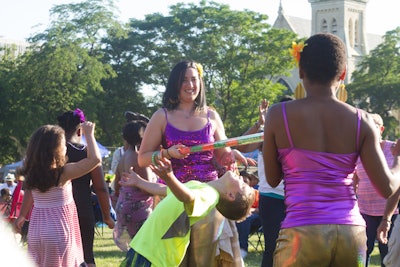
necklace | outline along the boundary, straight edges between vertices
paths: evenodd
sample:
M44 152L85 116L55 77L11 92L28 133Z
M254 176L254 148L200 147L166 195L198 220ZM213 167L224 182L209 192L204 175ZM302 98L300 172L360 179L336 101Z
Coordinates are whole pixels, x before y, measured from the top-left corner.
M185 110L180 110L183 114L184 118L187 119L191 118L193 116L194 112L195 111L191 110L188 112L183 111Z

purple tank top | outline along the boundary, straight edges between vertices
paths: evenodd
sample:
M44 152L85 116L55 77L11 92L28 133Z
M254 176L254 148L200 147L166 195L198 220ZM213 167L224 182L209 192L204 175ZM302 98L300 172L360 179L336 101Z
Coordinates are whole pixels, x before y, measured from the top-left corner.
M281 162L284 175L285 195L286 215L281 227L286 228L301 226L321 224L333 224L356 225L365 226L365 222L360 214L355 193L353 189L352 181L357 159L360 153L356 152L347 154L336 154L295 148L290 133L286 114L285 103L281 103L286 131L291 147L278 150L280 163ZM359 110L357 110L357 138L356 143L358 152L361 116Z
M204 182L215 180L219 177L213 160L213 151L205 151L203 152L198 152L190 154L186 159L171 159L172 166L175 174L179 181L184 183L193 180ZM167 111L164 109L167 123L163 137L162 144L164 148L168 148L174 145L181 144L188 146L192 146L207 143L214 142L214 130L209 119L209 111L208 114L208 120L204 128L197 131L183 131L176 128L168 121Z

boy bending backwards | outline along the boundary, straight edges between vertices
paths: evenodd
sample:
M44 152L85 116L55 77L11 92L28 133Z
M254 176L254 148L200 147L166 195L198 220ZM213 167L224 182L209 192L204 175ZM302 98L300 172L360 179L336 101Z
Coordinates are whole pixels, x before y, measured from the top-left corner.
M178 181L172 171L170 160L163 158L158 165L150 167L159 177L165 181L166 185L146 181L132 171L123 174L123 178L119 183L124 186L135 186L152 194L165 197L157 206L130 243L130 249L120 267L138 267L151 266L160 267L164 266L168 267L179 266L184 257L190 241L190 234L191 226L205 216L215 207L224 217L233 220L242 220L247 216L254 201L254 190L247 185L241 177L230 171L226 173L219 179L206 183L195 181L190 181L184 184Z

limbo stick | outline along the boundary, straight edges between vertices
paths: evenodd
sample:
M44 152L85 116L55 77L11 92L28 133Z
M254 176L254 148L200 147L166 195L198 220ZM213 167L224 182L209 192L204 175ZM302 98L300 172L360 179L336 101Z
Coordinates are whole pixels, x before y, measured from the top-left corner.
M227 139L218 141L213 143L209 143L182 148L181 147L180 152L184 154L189 153L205 151L223 148L226 147L237 146L254 143L262 142L263 140L263 133L257 133L253 134L242 136Z

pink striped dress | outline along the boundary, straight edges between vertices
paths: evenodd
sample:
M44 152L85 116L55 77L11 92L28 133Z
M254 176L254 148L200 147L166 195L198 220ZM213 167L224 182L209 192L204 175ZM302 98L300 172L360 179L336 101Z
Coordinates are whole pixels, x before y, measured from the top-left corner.
M83 266L84 261L79 224L76 207L73 198L71 182L69 182L61 187L54 187L44 193L37 190L32 190L34 205L30 221L28 233L28 251L38 266L64 267Z

